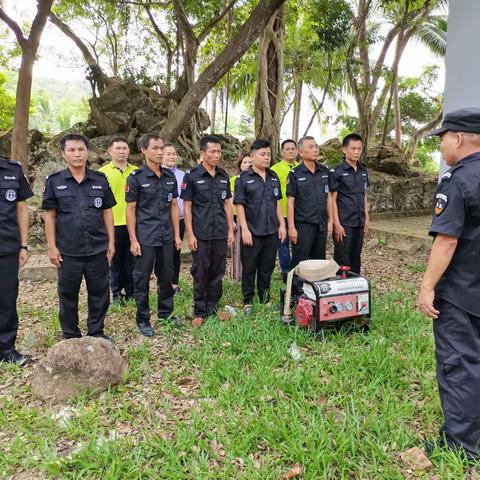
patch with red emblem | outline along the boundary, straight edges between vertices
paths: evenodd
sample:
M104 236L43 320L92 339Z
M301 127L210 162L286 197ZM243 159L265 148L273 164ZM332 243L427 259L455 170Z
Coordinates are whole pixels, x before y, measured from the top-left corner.
M129 191L129 186L127 183L125 186L125 192L128 193Z
M184 190L185 190L187 186L185 182L183 182L181 186L181 189Z

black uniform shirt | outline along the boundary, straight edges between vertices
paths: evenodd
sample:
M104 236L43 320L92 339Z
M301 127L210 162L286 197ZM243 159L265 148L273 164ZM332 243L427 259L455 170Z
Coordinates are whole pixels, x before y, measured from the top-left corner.
M287 187L286 191L287 195L295 198L294 215L295 222L314 224L318 225L320 231L326 231L328 219L327 210L327 201L329 190L329 180L330 172L328 168L322 165L317 164L314 174L302 163L290 172L287 181Z
M185 201L192 201L192 219L194 235L199 239L204 240L219 240L226 239L228 230L227 225L227 219L225 209L225 200L231 198L230 186L228 174L222 168L216 167L215 174L213 178L202 165L200 165L185 174L182 186L181 198Z
M105 174L87 168L84 179L78 184L68 168L47 176L43 197L42 206L44 210L56 210L56 244L62 255L77 257L95 255L108 250L108 238L103 215L103 210L112 208L116 202Z
M360 227L364 225L365 221L365 197L368 186L368 174L366 169L362 164L358 163L356 172L350 164L344 161L331 172L330 181L330 191L337 192L337 206L340 223L345 226L356 227Z
M252 234L256 236L261 236L270 235L278 232L279 225L277 215L277 201L282 198L279 179L276 173L270 169L266 169L265 180L250 167L247 171L242 172L236 181L235 188L234 203L243 205L245 210L245 214L248 227Z
M444 299L471 314L480 317L480 151L463 159L443 175L434 199L434 210L432 223L429 234L433 236L439 233L458 238L458 243L451 261L435 289L435 294L440 298Z
M9 255L18 253L20 248L19 230L18 226L16 208L16 202L23 201L33 196L32 192L25 177L20 163L15 161L11 161L0 157L0 255Z
M125 199L127 203L136 202L136 231L138 242L142 245L155 247L169 244L173 242L173 228L171 216L172 199L178 197L176 177L172 171L161 167L161 173L160 177L145 164L143 167L131 173L127 180Z

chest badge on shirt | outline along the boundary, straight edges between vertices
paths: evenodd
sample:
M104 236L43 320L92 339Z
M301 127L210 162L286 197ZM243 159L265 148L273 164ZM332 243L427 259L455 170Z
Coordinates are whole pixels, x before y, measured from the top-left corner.
M12 202L16 200L17 198L17 194L15 190L11 189L10 189L5 192L5 199L8 201Z
M103 204L103 202L102 198L98 197L97 196L94 200L94 206L97 208L101 208Z
M435 199L435 204L434 211L436 216L439 216L444 210L446 206L448 201L448 197L445 195L441 193L437 193Z

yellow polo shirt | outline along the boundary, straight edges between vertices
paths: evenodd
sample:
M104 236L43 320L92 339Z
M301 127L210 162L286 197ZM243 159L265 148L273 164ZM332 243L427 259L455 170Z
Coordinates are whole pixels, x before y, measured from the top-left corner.
M128 176L139 167L129 164L123 172L111 162L98 169L99 171L105 174L108 180L116 201L117 203L113 208L114 226L126 226L126 212L125 189Z
M277 175L279 178L281 189L282 197L281 201L283 216L285 219L287 216L287 204L286 187L286 183L288 175L292 169L299 165L299 162L295 161L295 162L291 164L287 162L282 159L282 160L273 165L271 168Z

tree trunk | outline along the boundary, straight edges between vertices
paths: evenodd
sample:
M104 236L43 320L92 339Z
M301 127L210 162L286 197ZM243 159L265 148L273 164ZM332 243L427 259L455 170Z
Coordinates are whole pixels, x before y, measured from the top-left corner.
M211 126L210 131L213 135L215 132L216 112L217 104L217 89L213 89L211 93L211 103L210 116Z
M269 20L286 0L261 0L235 36L226 46L213 62L208 65L192 86L186 93L168 119L161 131L161 136L167 141L171 141L178 137L187 125L192 117L192 113L197 109L207 94L227 72L243 55L258 37L265 28Z
M401 149L401 119L400 104L398 88L398 76L394 82L392 86L393 90L393 99L395 126L395 144Z
M295 92L293 109L293 116L292 139L298 142L299 134L300 116L303 85L303 81L300 79L295 80Z
M280 138L280 121L283 93L283 80L284 70L283 51L284 39L285 11L282 6L270 19L260 39L258 51L258 62L255 101L255 129L256 137L266 139L271 142L272 158L274 163L279 156L280 152L279 142Z

